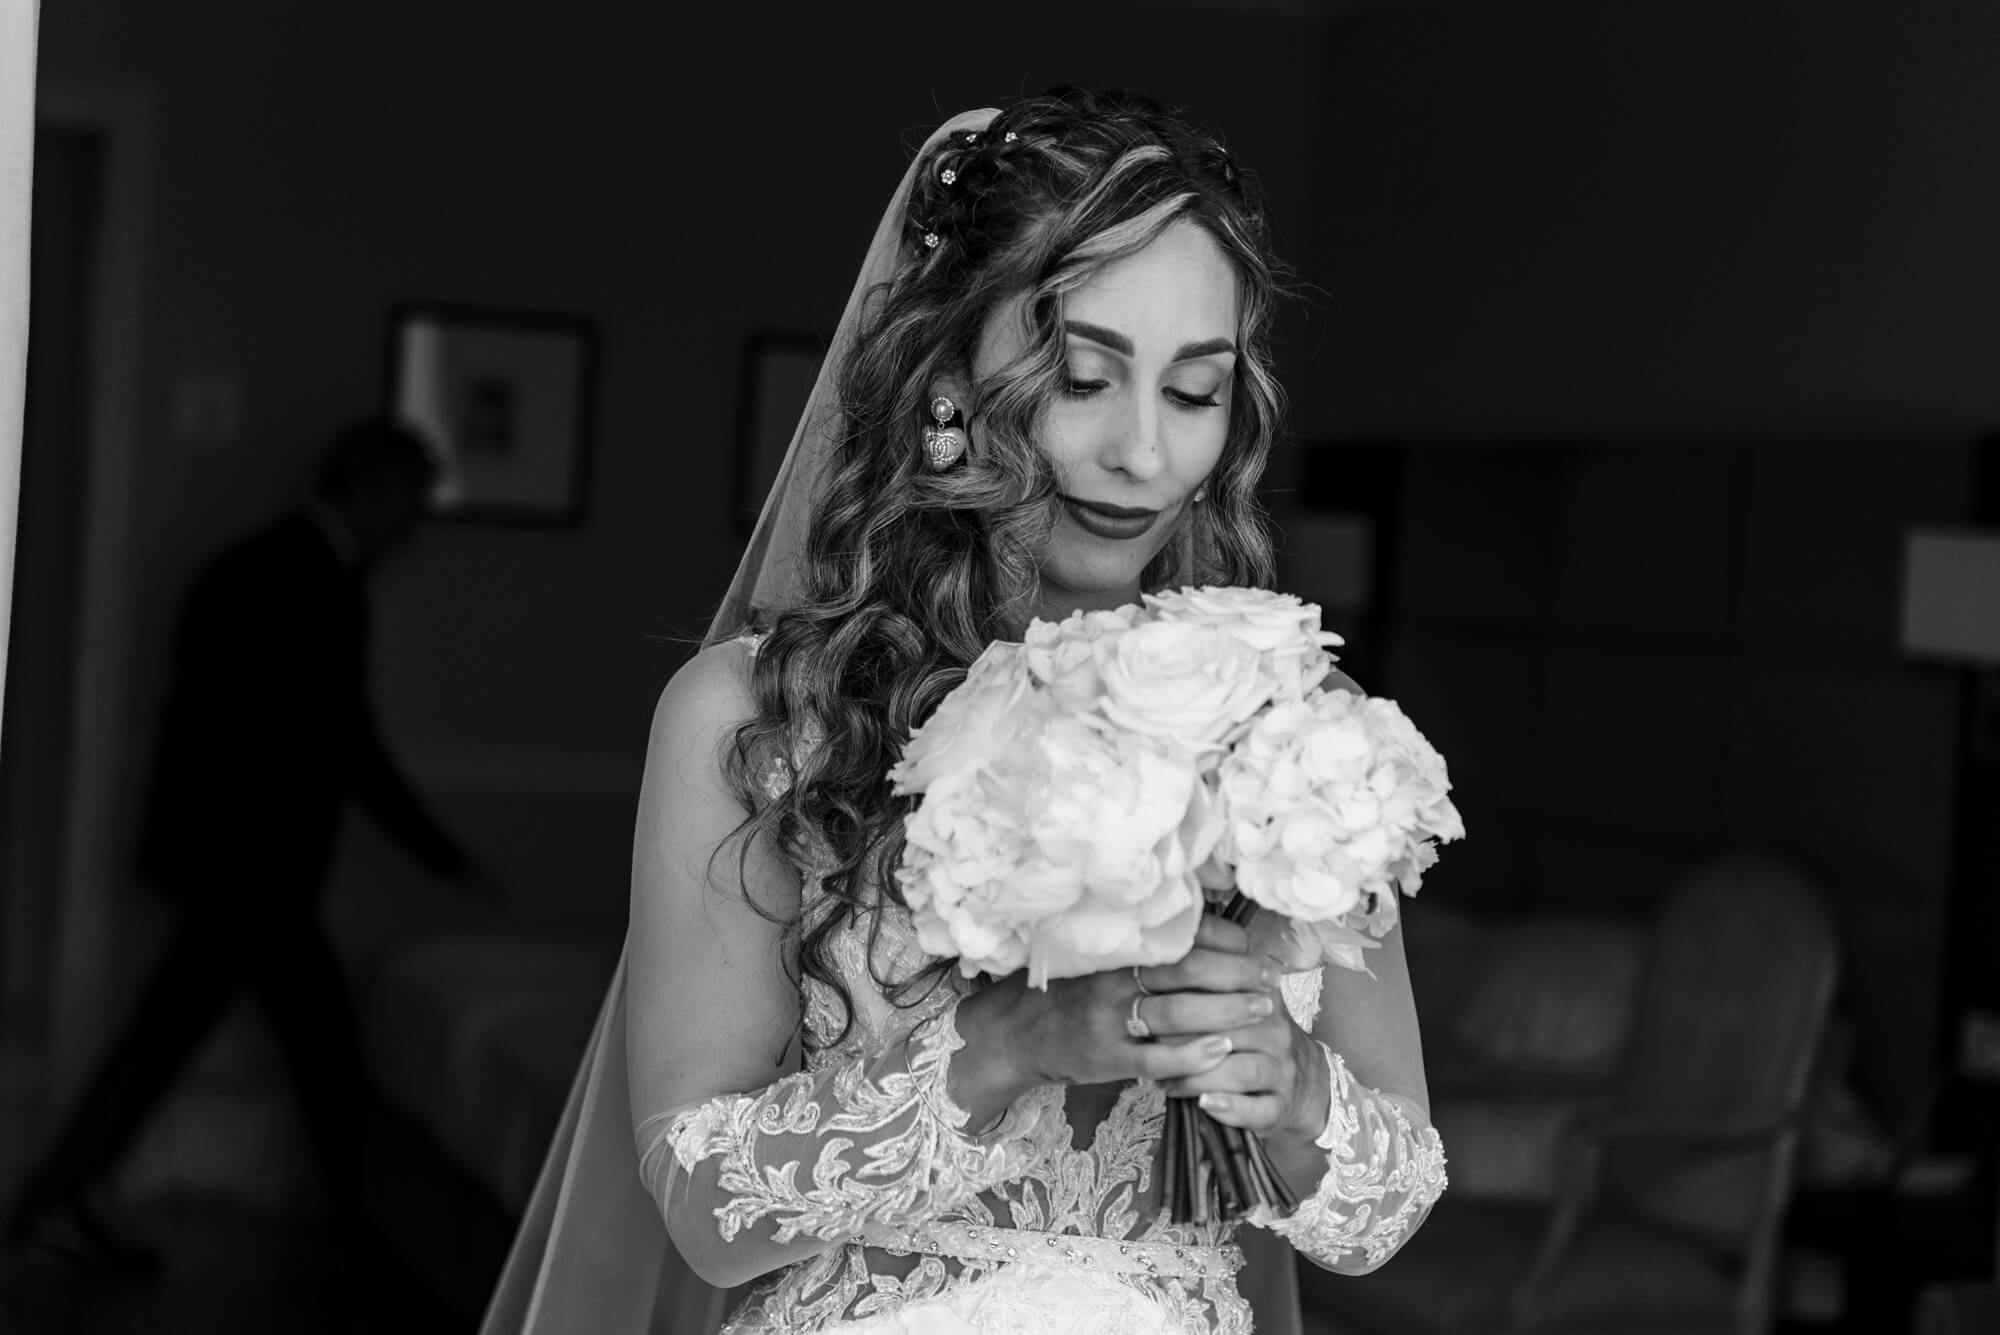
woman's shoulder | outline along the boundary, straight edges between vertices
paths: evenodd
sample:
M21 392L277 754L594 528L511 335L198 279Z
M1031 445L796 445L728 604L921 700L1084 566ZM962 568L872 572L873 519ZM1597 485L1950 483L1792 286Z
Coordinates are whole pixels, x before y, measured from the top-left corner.
M714 643L700 650L677 670L660 694L654 714L652 734L655 744L675 738L690 740L730 733L757 713L751 682L755 653L761 637L745 637Z

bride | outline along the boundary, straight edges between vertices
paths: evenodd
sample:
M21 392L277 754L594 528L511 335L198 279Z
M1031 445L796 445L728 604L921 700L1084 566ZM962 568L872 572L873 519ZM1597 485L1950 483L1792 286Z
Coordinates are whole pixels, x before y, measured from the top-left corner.
M1282 417L1267 346L1275 283L1257 188L1219 143L1152 101L1068 89L952 120L929 138L890 204L772 496L708 645L665 688L654 719L639 813L626 953L484 1329L492 1335L712 1330L726 1315L726 1331L1223 1333L1299 1329L1289 1249L1343 1275L1380 1266L1416 1228L1445 1185L1399 931L1369 955L1374 974L1299 969L1279 922L1207 923L1182 962L1025 987L1021 977L970 982L920 949L892 878L905 807L883 780L905 739L991 640L1018 637L1030 618L1119 605L1169 583L1265 584L1271 555L1254 490ZM1214 1118L1258 1133L1302 1205L1237 1224L1174 1224L1160 1207L1159 1136L1167 1098L1196 1098Z

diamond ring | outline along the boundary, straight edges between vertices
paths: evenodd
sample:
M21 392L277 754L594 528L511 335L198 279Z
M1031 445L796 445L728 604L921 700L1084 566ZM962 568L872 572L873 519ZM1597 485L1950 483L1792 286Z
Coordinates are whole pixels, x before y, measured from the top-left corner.
M1140 1007L1147 994L1143 992L1133 998L1129 1015L1126 1021L1126 1028L1129 1035L1136 1040L1144 1041L1152 1038L1152 1032L1140 1013Z

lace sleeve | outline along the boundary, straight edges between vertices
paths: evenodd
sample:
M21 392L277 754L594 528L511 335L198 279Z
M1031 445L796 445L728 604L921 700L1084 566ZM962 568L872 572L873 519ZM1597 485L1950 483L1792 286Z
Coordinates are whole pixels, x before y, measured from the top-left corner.
M906 1226L927 1220L1028 1169L1026 1114L1012 1109L984 1133L967 1134L968 1114L949 1099L945 1087L951 1058L964 1044L955 1028L956 1000L880 1054L793 1075L755 1092L727 1095L648 1118L637 1127L642 1177L668 1221L712 1227L740 1258L759 1274L877 1225ZM738 1249L762 1246L769 1254L750 1258Z
M1340 1056L1320 1043L1328 1069L1331 1104L1328 1126L1316 1143L1328 1152L1328 1167L1315 1192L1289 1216L1279 1217L1265 1207L1251 1214L1249 1222L1267 1228L1287 1239L1297 1251L1329 1269L1367 1271L1384 1263L1418 1227L1447 1186L1442 1140L1417 1107L1356 1082Z

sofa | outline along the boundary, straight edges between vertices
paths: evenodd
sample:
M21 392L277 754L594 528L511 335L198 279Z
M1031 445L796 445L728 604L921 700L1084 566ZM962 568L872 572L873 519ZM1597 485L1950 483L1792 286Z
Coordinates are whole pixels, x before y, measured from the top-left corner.
M1492 923L1453 911L1443 903L1419 898L1406 908L1404 926L1412 983L1422 1024L1426 1074L1435 1122L1446 1145L1453 1198L1543 1199L1549 1195L1563 1130L1579 1111L1606 1095L1625 1047L1646 954L1649 923L1634 919L1554 916Z

